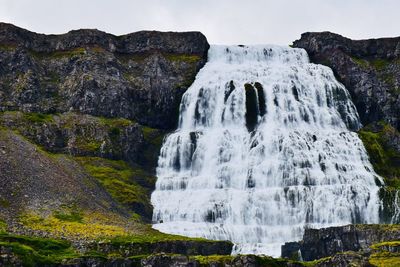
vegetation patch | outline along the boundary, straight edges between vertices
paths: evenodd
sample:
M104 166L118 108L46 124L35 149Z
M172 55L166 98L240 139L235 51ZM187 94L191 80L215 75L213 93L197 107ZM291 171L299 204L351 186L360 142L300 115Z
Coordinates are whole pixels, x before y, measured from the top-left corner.
M171 61L178 61L185 62L191 64L199 62L201 59L201 57L197 55L178 54L177 54L165 53L163 54L165 58Z
M2 233L6 232L7 228L7 226L6 222L0 219L0 233Z
M144 188L134 181L134 171L125 161L110 160L94 157L77 157L76 159L85 169L91 176L97 179L116 201L142 214L151 213L151 208L149 196L149 192Z
M385 59L375 59L370 61L372 66L379 71L383 70L384 69L390 64L392 63L392 61Z
M400 241L386 241L388 242L383 242L374 244L370 247L373 249L381 249L383 247L400 247Z
M325 257L323 258L311 261L303 262L301 262L302 265L306 267L312 267L316 266L316 265L321 263L328 262L330 261L332 257Z
M358 65L363 68L368 68L369 66L369 64L367 60L355 57L351 57L352 61L356 63Z
M66 259L80 257L68 241L45 238L31 237L8 234L9 233L0 233L0 246L11 249L12 253L18 257L18 259L22 261L23 266L39 266L56 264L61 263L62 260Z
M372 67L379 71L385 70L389 65L394 63L394 64L398 63L396 61L385 59L380 58L370 59L365 59L352 56L351 59L354 62L358 65L363 68L367 68Z
M71 221L61 220L53 216L42 217L34 213L25 213L20 219L24 226L33 230L50 233L52 236L62 238L75 239L73 240L81 239L92 240L100 238L105 238L119 236L125 236L129 234L127 230L119 226L114 225L110 225L102 223L93 222L89 222L90 219L85 217L80 221Z
M146 141L153 145L158 146L156 147L161 147L165 133L157 129L152 128L145 126L143 126L142 129L143 136Z
M11 51L15 50L17 46L16 45L6 44L0 44L0 51Z
M83 216L81 212L76 210L73 210L68 212L62 211L55 211L53 214L53 216L61 221L74 222L78 222L82 223L83 221Z
M376 127L368 126L359 131L359 136L363 143L367 151L375 171L380 175L385 178L386 185L400 190L400 154L396 151L389 145L390 139L393 135L398 135L399 133L392 127L386 123L380 122L377 128Z
M149 56L150 58L150 54L142 53L133 54L125 53L115 53L114 55L122 62L126 64L127 63L130 61L134 61L140 63L141 63L147 59Z
M135 226L136 230L135 234L117 236L104 240L109 242L116 246L119 246L128 243L152 243L170 241L188 241L209 242L213 243L218 242L226 242L224 241L217 241L209 240L202 238L193 238L170 234L166 234L154 229L148 224L137 224Z
M42 52L31 50L29 50L29 54L33 57L37 59L56 58L54 59L67 57L69 58L84 55L86 54L86 52L85 48L79 47L81 48L76 48L68 50L62 50L50 52Z
M6 199L0 198L0 208L8 208L10 206L10 202Z
M52 115L40 113L23 113L23 118L28 121L34 123L49 123L54 121Z
M379 253L375 253L370 256L369 261L372 265L379 267L396 267L400 266L400 253L380 252Z
M200 256L195 256L189 257L199 262L201 266L202 265L206 265L208 266L213 263L221 263L219 264L230 263L235 257L236 256L226 255L216 255L204 256L198 255Z
M122 118L110 118L100 117L99 119L101 124L108 126L112 128L112 127L116 127L120 128L129 126L135 123L130 120Z

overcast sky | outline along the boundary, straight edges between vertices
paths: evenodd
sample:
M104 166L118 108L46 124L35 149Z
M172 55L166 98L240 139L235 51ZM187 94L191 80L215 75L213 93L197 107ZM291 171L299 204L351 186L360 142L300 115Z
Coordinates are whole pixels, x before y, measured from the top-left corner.
M311 31L332 31L354 39L378 37L400 36L400 0L246 0L114 0L0 0L0 21L12 23L35 32L48 33L64 33L72 29L85 28L95 28L118 35L141 30L182 31L200 31L204 33L211 44L258 44L262 43L286 45L299 38L302 32Z

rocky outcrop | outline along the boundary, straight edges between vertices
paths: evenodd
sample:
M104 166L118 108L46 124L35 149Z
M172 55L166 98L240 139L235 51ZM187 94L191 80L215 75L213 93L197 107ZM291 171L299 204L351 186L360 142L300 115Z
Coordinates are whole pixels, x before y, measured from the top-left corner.
M330 32L324 32L316 33L311 32L302 34L300 39L294 42L293 46L299 48L304 48L308 53L312 62L323 64L332 68L338 79L344 84L351 94L363 124L367 124L383 120L398 130L400 130L400 37L363 40L352 40Z
M220 256L202 257L190 257L182 255L173 255L175 256L160 254L158 255L151 256L141 260L141 266L148 267L168 266L171 267L198 267L202 266L223 267L253 267L270 266L293 267L300 267L305 266L299 262L294 262L280 259L276 259L269 257L265 256L247 255L242 255L227 257Z
M85 249L101 252L105 254L117 254L123 257L128 257L136 255L147 255L161 253L192 255L201 255L205 256L212 255L231 255L233 244L229 241L219 241L197 240L168 240L170 241L148 242L120 242L122 243L114 242L94 242Z
M339 253L331 257L316 263L313 267L333 267L331 266L340 267L356 266L359 267L375 267L376 265L371 264L368 257L358 253L352 252L348 252L344 253Z
M175 33L171 32L139 32L121 36L116 36L96 30L79 30L60 35L48 35L38 34L4 23L0 23L0 111L11 110L18 110L26 112L57 113L72 111L98 116L127 118L155 128L172 129L176 124L181 96L192 82L198 70L205 64L209 45L204 35L198 32Z
M132 162L137 162L141 156L141 152L146 142L143 135L142 128L139 124L125 119L109 119L94 117L90 115L71 113L67 113L56 115L47 115L32 113L10 112L0 112L0 125L17 131L21 134L52 153L62 153L77 156L91 156L102 157L112 159L121 159Z
M400 227L397 225L347 225L349 226L334 227L318 229L306 229L302 240L295 245L295 242L286 243L286 244L282 246L282 257L291 258L300 250L303 260L309 261L325 257L332 256L340 252L353 251L362 251L367 252L371 251L370 246L376 243L387 241L400 240Z

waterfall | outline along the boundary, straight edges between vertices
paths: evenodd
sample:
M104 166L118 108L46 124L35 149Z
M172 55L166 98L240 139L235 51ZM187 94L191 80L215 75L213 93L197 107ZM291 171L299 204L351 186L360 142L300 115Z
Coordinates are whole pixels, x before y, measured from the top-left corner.
M165 139L159 157L156 188L152 195L154 227L162 232L220 240L230 240L235 243L234 253L266 254L280 257L280 247L284 242L300 240L306 226L318 228L353 223L378 223L379 202L377 180L382 180L374 172L362 143L354 131L361 127L358 115L347 91L335 78L331 70L323 65L310 64L305 50L274 46L212 46L209 51L208 61L198 74L194 82L184 95L181 102L178 129Z

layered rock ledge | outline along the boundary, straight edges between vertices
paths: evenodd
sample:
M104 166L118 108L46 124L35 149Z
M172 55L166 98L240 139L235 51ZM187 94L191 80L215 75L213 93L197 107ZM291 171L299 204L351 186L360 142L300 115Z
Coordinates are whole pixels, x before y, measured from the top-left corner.
M97 30L88 29L71 31L60 35L47 35L34 33L6 23L0 23L0 111L13 110L44 113L59 113L74 111L97 116L127 118L155 128L172 129L176 125L181 96L192 82L198 70L205 64L209 45L205 36L199 32L186 32L182 33L170 32L143 31L120 36L116 36Z

